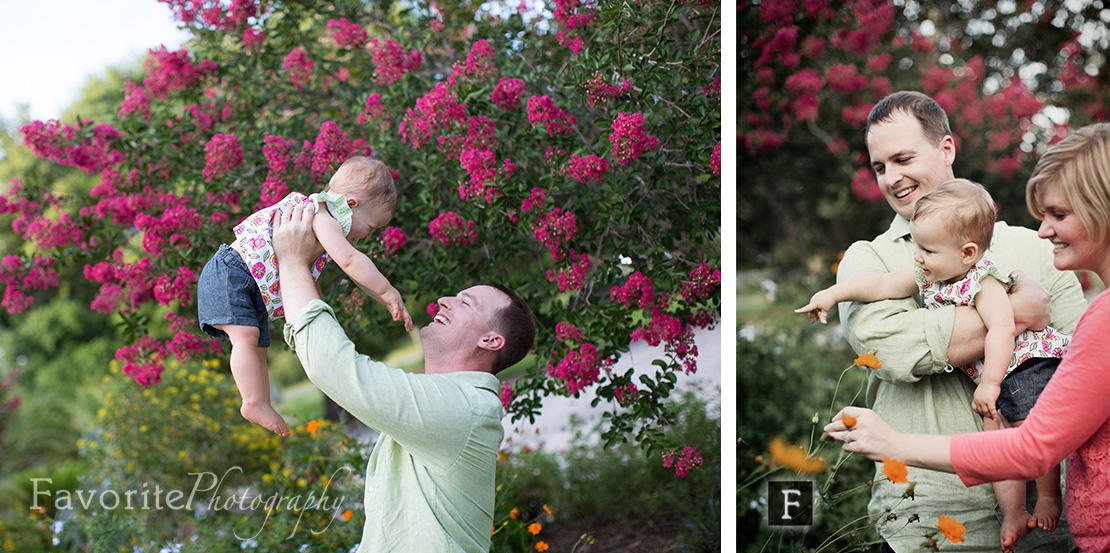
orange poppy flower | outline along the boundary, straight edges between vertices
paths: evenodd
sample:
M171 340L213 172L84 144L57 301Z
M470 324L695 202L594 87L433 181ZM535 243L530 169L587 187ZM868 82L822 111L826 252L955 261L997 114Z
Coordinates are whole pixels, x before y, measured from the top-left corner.
M872 350L867 353L859 355L854 361L854 364L861 367L865 367L873 369L878 369L882 367L881 363L875 354L877 350Z
M796 472L807 474L816 474L822 472L826 466L826 460L820 457L814 458L809 456L801 446L791 446L781 439L776 437L771 439L769 445L770 454L776 462Z
M548 516L553 516L553 512L547 504L544 504L543 507L544 511L546 512Z
M550 548L549 547L547 543L543 541L538 541L535 547L537 551L542 552L546 551Z
M306 424L306 431L311 434L316 432L319 426L319 422L317 420L313 420Z
M528 531L534 535L538 535L542 529L542 526L538 523L533 523L528 526Z
M846 428L850 429L855 426L857 422L856 418L849 416L845 416L841 419Z
M904 463L895 459L887 458L883 460L883 472L890 481L892 483L907 483L908 469Z
M352 511L348 510L345 510L342 515L343 520L345 521L349 521L353 515Z
M964 541L963 535L965 531L964 526L953 518L942 515L941 514L935 527L940 530L951 543L956 544Z
M511 519L515 519L519 518L520 514L520 512L519 508L514 507L510 513L510 517Z

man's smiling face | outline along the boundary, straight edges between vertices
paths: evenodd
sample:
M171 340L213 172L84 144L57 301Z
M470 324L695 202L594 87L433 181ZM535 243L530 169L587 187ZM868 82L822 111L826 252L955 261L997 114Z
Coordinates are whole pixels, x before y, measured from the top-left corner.
M872 167L875 172L881 193L895 212L907 219L911 218L917 199L945 181L954 177L951 167L955 157L955 145L951 136L945 136L938 144L934 144L924 133L919 121L912 115L902 111L896 111L889 120L876 123L870 126L866 138Z

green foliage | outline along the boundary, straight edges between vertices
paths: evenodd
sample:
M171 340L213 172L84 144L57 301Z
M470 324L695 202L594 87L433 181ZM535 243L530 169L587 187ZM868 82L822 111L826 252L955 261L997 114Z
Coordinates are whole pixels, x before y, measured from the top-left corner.
M1012 224L1035 224L1024 204L1024 185L1040 153L1070 129L1107 118L1107 52L1110 38L1100 31L1110 11L1103 3L1060 3L1041 0L1013 3L942 0L938 2L835 0L822 4L787 2L740 2L737 14L738 60L738 174L745 176L739 182L737 257L740 268L773 267L795 272L815 261L824 266L855 240L872 238L886 228L893 215L884 201L876 197L876 179L870 168L863 130L869 109L889 92L914 89L934 97L947 112L957 146L954 174L984 184L999 205L1001 218Z
M667 406L675 413L674 432L696 438L689 443L703 455L703 467L691 471L686 477L676 479L674 469L664 467L659 455L646 455L637 446L627 443L606 447L597 445L597 437L604 429L604 421L595 427L583 427L581 421L571 421L576 435L567 451L559 454L525 449L505 452L498 464L498 496L495 519L494 551L527 551L520 543L530 544L531 535L523 535L531 521L539 521L544 525L596 528L611 526L626 528L654 526L677 528L679 550L720 551L720 402L704 400L705 392L684 391Z
M68 509L56 518L65 522L56 538L81 550L158 550L164 545L186 541L201 550L236 550L247 539L262 551L298 551L302 545L348 549L359 541L363 520L357 505L361 502L368 449L346 437L343 428L333 423L316 421L291 427L293 436L279 441L259 427L246 422L238 413L239 397L230 379L218 367L218 361L171 366L163 375L166 394L143 388L114 369L104 382L104 407L98 414L98 424L78 443L88 464L77 486L72 478L58 480L57 488L77 489L68 497L53 493L49 516L54 517L55 504ZM118 496L121 507L109 508ZM133 508L122 507L127 500Z
M846 404L862 405L863 369L851 365L855 356L842 339L835 338L837 322L832 317L828 326L810 325L807 318L791 311L808 300L812 293L789 285L777 287L774 301L767 301L761 279L756 273L743 273L738 279L737 305L747 306L737 314L743 328L737 342L737 461L737 543L749 544L747 551L793 551L795 547L815 548L834 535L839 541L833 551L849 549L871 539L868 529L852 539L844 539L849 530L867 527L856 518L867 511L869 492L868 482L874 477L874 463L857 456L838 457L839 446L823 446L820 441L821 428ZM817 526L807 534L767 529L765 477L777 474L788 479L788 471L773 463L767 446L773 437L805 447L807 451L820 450L829 467L815 477L818 490L825 490L818 506Z

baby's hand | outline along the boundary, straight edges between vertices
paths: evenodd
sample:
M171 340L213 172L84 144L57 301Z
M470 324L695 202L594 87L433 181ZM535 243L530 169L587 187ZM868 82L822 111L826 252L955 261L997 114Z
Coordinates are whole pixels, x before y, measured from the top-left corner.
M983 417L987 417L993 420L997 420L997 412L996 405L997 399L1000 393L1000 385L996 385L980 383L977 387L974 393L972 406L975 411Z
M404 305L401 296L395 287L391 287L385 293L381 294L381 301L386 306L394 321L404 321L405 331L411 331L413 327L411 317Z
M815 293L807 305L795 310L795 313L808 313L811 323L819 321L823 324L827 324L827 316L832 307L836 303L831 300L827 291L823 290Z

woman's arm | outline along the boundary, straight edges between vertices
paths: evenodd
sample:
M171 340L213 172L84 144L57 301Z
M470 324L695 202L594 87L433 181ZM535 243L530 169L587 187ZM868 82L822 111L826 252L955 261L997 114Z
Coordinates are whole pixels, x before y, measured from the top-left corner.
M955 473L950 452L950 435L903 434L896 431L871 410L859 407L850 406L841 410L824 429L832 439L844 442L843 447L844 451L858 453L873 461L881 461L886 458L893 458L912 466L951 473ZM845 423L846 416L856 423L849 429Z

